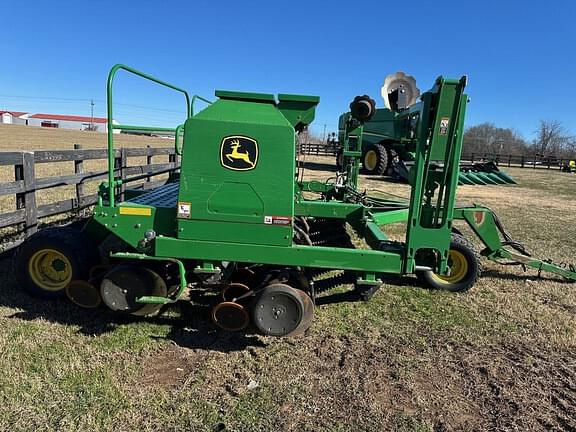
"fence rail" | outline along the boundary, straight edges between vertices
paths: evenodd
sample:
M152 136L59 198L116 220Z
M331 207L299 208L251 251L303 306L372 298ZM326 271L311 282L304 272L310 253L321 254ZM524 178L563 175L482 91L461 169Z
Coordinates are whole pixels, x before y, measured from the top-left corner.
M476 153L468 152L470 153L462 153L461 161L471 163L487 161L493 161L502 166L539 169L560 169L565 164L569 163L570 159L564 159L553 157L543 157L527 154L518 154L520 155L508 154ZM335 156L340 148L339 143L330 144L320 143L300 143L298 146L298 152L302 154L318 156Z
M298 152L301 154L320 156L335 156L338 151L340 147L336 142L336 144L312 143L300 143L298 146Z
M46 150L31 152L0 152L0 166L14 166L14 181L0 183L0 196L15 196L15 209L8 209L4 204L0 210L0 228L19 226L11 235L24 234L24 238L36 232L40 219L86 208L97 202L97 194L87 194L85 188L86 182L107 179L107 170L85 171L84 162L88 160L107 160L108 152L104 149L82 149L80 145L75 145L73 150ZM117 176L123 180L133 175L149 175L139 187L147 189L156 186L160 183L152 180L153 176L178 167L178 159L173 148L123 148L115 150L115 171ZM37 206L37 193L50 188L75 185L74 198L59 201ZM44 177L36 177L36 165L56 162L74 162L74 174ZM146 157L146 165L129 166L128 159L133 157ZM153 163L154 156L168 156L168 163ZM120 188L120 195L125 191L125 185Z
M569 163L570 159L565 159L557 158L552 156L548 157L543 157L527 154L513 155L515 154L502 154L480 153L463 153L461 159L462 161L472 163L486 161L492 161L501 166L540 169L561 169L563 165Z

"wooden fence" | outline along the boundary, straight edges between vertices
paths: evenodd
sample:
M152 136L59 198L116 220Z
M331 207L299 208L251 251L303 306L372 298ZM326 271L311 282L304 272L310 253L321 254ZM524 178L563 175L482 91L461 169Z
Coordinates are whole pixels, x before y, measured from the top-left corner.
M335 156L340 147L337 143L335 144L302 143L298 145L298 152L301 154L320 156Z
M510 154L472 153L462 153L461 161L471 163L489 161L493 161L502 166L539 169L561 169L562 165L569 162L570 159L561 159L554 157L540 157L528 154L520 154L518 155ZM302 143L298 145L298 150L300 154L319 156L335 156L340 148L339 143L331 144L319 143Z
M515 155L511 154L469 153L464 153L461 158L462 161L474 163L476 162L489 161L494 161L497 165L511 167L542 169L561 169L562 165L569 162L571 159L561 159L554 157L539 157L534 155L526 154Z
M88 160L108 160L108 153L106 149L82 149L80 145L75 145L73 150L46 150L31 152L0 152L0 166L14 166L14 181L0 183L0 196L15 195L15 209L8 209L4 204L0 210L0 229L17 225L16 231L12 230L11 236L18 233L24 234L24 238L36 232L40 219L86 208L96 203L98 194L86 194L85 187L87 182L108 179L108 170L86 172L83 163ZM157 186L160 182L152 181L152 176L178 166L178 159L173 148L124 148L115 150L115 172L117 177L123 179L137 175L149 175L139 187L146 188ZM74 198L41 205L37 205L37 195L41 190L74 184L75 190ZM68 161L74 163L74 174L37 178L36 165ZM146 157L146 165L129 166L128 161L130 157ZM153 163L153 157L162 155L168 156L168 163ZM118 190L121 200L126 187L124 183Z

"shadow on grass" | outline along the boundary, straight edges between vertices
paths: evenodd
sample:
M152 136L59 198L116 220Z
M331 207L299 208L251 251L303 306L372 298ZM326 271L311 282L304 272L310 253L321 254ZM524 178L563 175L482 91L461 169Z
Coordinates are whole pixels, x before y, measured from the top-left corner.
M336 168L335 164L324 163L318 162L311 162L307 161L303 164L303 168L315 171L321 171L336 172Z
M498 279L506 280L521 281L531 281L535 279L543 281L560 282L570 282L560 276L552 276L548 273L543 273L539 276L536 274L527 272L521 275L511 273L497 269L491 269L489 270L484 270L482 273L482 277L490 277Z
M196 348L228 352L242 350L249 346L265 346L262 341L256 334L226 332L218 329L212 324L209 317L211 308L216 298L213 294L207 296L204 290L192 290L191 301L184 300L165 307L156 316L146 317L139 317L114 313L104 306L94 309L84 309L72 303L66 298L51 300L38 299L21 290L10 271L11 264L9 259L0 260L0 280L2 284L0 291L0 306L18 310L7 317L27 321L43 320L68 326L78 327L78 333L90 337L98 336L114 331L120 326L141 323L170 326L169 334L165 337L151 336L151 338L168 339L180 346L188 348Z
M316 298L315 306L322 306L340 303L353 302L360 302L364 301L358 292L352 289L344 292L339 292L325 295L321 294ZM403 275L395 275L392 274L388 275L380 275L383 283L379 289L385 289L385 285L391 285L403 287L414 287L424 289L429 289L423 286L416 278L401 276Z
M178 346L193 349L206 349L223 352L241 351L250 346L262 347L266 345L255 333L254 329L250 328L242 332L228 332L215 327L210 320L210 311L220 297L201 289L192 289L190 293L190 299L177 302L175 307L179 309L179 319L172 323L169 334L161 339L169 339ZM162 314L155 319L162 319ZM147 318L152 320L155 318Z
M367 180L374 181L379 181L388 183L407 184L407 182L403 180L395 178L391 176L365 176L366 181Z

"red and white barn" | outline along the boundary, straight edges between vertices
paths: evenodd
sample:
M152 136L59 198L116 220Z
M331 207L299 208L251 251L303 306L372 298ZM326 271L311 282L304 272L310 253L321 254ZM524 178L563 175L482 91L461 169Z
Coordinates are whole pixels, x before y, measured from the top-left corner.
M91 130L101 132L107 132L107 119L99 117L90 117L71 115L49 114L39 113L28 116L28 125L55 128L78 130Z
M0 111L0 123L5 124L18 124L27 125L27 119L29 114L25 112L11 111Z
M0 110L0 124L14 124L35 126L76 130L91 130L101 132L107 132L107 119L100 117L92 117L72 115L51 114L41 113L33 114L24 112ZM121 131L115 130L115 134ZM115 120L113 124L118 124Z

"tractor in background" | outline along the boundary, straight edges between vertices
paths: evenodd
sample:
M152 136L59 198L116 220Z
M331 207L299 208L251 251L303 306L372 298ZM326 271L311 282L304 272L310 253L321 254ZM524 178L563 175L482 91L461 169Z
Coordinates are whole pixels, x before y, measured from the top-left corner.
M414 163L415 155L406 146L405 127L401 113L416 103L420 95L420 91L416 85L416 80L403 72L399 72L387 76L381 89L381 95L385 104L385 108L378 108L371 119L364 124L362 146L361 165L365 174L380 176L384 175L392 177L395 181L408 182L408 172ZM481 163L460 163L459 185L495 185L516 184L513 178L499 169L495 162L483 162ZM339 142L344 143L346 126L352 115L350 111L339 116ZM337 169L342 169L343 163L343 148L337 150L336 159Z
M399 141L415 158L409 174L411 189L410 200L387 199L360 192L358 178L366 125L376 116L375 101L366 95L354 98L343 131L342 172L327 181L305 181L297 170L296 138L314 119L318 96L286 94L278 95L219 90L204 109L194 114L194 101L200 97L125 65L115 65L107 78L109 178L99 188L97 206L81 230L60 226L39 231L20 246L14 256L15 273L20 285L30 293L48 300L65 296L82 307L92 308L102 305L116 313L147 317L180 300L192 301L188 294L190 287L206 292L211 301L211 320L223 330L243 330L249 327L268 336L287 336L302 333L312 324L316 299L324 290L346 283L358 299L369 300L390 275L415 275L433 289L462 292L472 288L481 274L481 256L499 262L514 262L576 281L576 270L530 257L520 244L510 238L491 209L477 205L460 207L455 204L465 112L468 99L465 90L468 78L452 79L438 77L429 91L408 108L395 113ZM113 124L113 80L120 70L181 93L187 113L183 123L173 129ZM150 174L121 179L115 166L114 129L173 132L181 163L165 184L150 190L131 188ZM453 225L458 221L468 225L485 247L480 253ZM407 231L403 241L392 241L387 234L388 224L404 223ZM352 232L363 241L361 246L351 238Z

